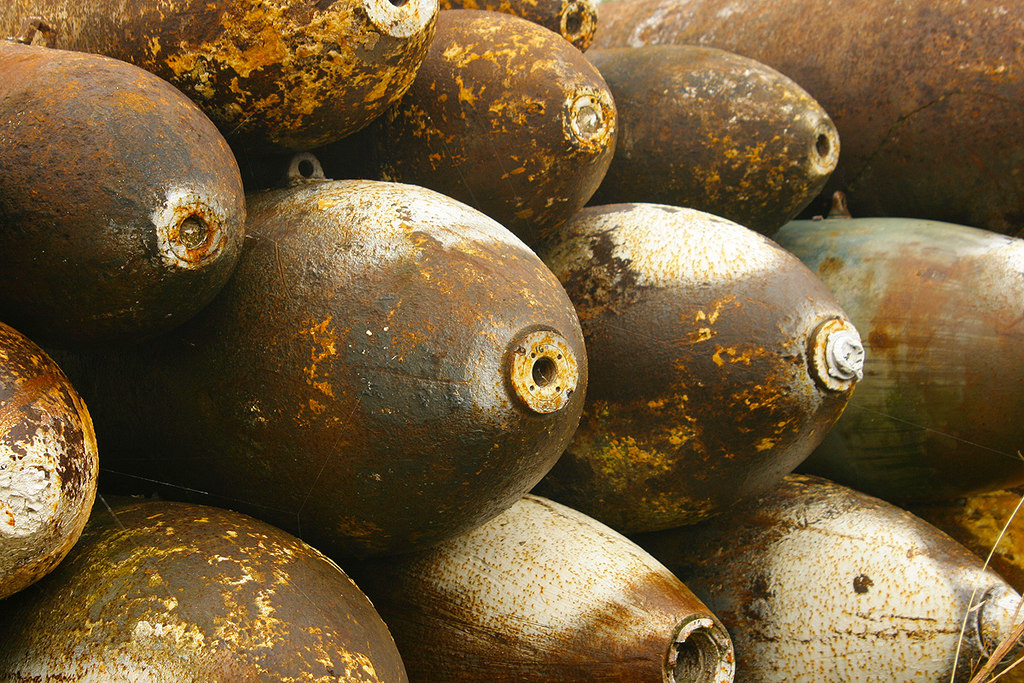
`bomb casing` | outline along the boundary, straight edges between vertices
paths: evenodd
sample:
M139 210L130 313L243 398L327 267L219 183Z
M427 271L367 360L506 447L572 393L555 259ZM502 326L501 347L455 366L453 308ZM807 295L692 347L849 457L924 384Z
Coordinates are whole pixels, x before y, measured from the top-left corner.
M585 51L593 40L597 25L597 2L593 0L440 0L440 9L475 9L505 12L534 22L562 36L580 50Z
M718 620L679 580L628 539L581 513L540 497L528 495L500 515L473 530L423 552L360 564L351 570L388 622L407 661L411 681L514 681L549 682L618 681L634 683L682 683L686 681L729 683L734 675L732 644Z
M885 681L967 681L1021 618L1017 611L1021 598L999 575L983 567L983 562L937 529L889 503L815 477L789 474L774 490L742 502L721 516L693 526L637 536L633 539L687 583L727 626L735 644L737 680L762 682L842 680L878 683Z
M723 510L740 498L767 490L805 459L841 414L862 371L864 357L858 333L825 285L799 260L762 235L727 220L691 209L640 203L585 208L540 253L577 306L590 358L589 392L580 426L559 462L534 490L590 515L623 533L662 529L698 521Z
M721 50L698 46L654 45L590 51L586 54L608 84L616 104L619 132L615 154L600 186L589 202L594 205L637 202L685 206L726 218L768 236L799 213L820 193L839 159L839 138L833 123L821 106L794 82L762 63Z
M791 222L775 235L780 244L802 259L828 285L860 331L873 363L847 411L801 469L894 502L947 500L972 493L1024 484L1024 463L1017 454L1024 439L1024 399L1019 391L1024 329L1018 308L1024 285L1024 240L964 226L925 220L882 218L833 219Z
M78 539L87 520L97 489L98 451L90 415L86 405L60 369L46 353L23 335L0 322L0 600L21 590L49 572L61 561Z
M0 603L0 630L5 644L0 657L0 676L5 680L42 680L253 681L350 681L362 683L407 682L402 662L388 630L366 597L336 564L299 539L244 515L212 507L159 501L120 504L111 510L98 506L72 554L42 585Z
M6 283L0 294L0 316L41 344L64 346L133 342L167 331L190 317L213 297L234 269L243 238L245 207L238 167L227 144L209 119L187 98L164 81L137 67L106 57L6 41L0 42L0 237L0 275Z
M92 405L98 432L123 446L108 453L108 469L169 484L164 494L229 504L298 534L326 552L349 555L392 553L426 547L494 516L513 503L551 468L578 423L586 387L587 363L577 316L561 285L539 259L506 229L469 207L424 188L383 182L318 180L249 197L249 235L236 278L187 330L131 352L67 358Z

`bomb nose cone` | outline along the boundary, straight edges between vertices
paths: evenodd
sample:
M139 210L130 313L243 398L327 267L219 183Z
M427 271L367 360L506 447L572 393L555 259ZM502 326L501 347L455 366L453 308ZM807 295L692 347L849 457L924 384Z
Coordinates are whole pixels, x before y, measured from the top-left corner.
M815 127L816 135L809 151L809 168L812 174L817 174L818 177L827 178L832 174L838 163L840 147L839 134L832 120L826 116L822 116Z
M685 621L669 651L669 683L731 683L735 674L735 657L729 637L722 627L710 619L702 617L696 617Z
M1001 643L1024 618L1021 595L1007 585L999 585L988 589L985 594L981 606L977 612L976 634L986 657L991 656ZM1011 661L1019 656L1022 645L1018 641L1007 656L1007 661Z

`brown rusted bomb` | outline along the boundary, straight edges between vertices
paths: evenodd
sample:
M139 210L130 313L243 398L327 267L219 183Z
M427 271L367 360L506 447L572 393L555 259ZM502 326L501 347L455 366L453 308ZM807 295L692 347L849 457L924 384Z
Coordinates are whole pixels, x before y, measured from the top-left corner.
M282 0L271 4L254 0L129 0L119 3L115 12L106 0L6 0L0 9L0 32L13 33L27 16L44 16L58 31L61 48L103 54L132 63L167 79L196 102L234 146L305 150L331 142L359 129L390 106L408 88L432 38L437 11L437 0Z
M597 0L440 0L440 9L475 9L505 12L537 23L561 35L581 51L585 51L592 42L597 26Z
M917 217L965 224L1014 235L1024 227L1024 176L1019 169L1024 153L1024 118L1019 115L1024 99L1024 46L1018 38L1024 33L1024 14L1016 4L993 0L962 2L958 0L849 0L838 5L828 0L741 0L724 5L716 0L620 0L602 3L594 48L666 44L697 44L731 51L763 62L796 81L830 113L843 143L842 155L822 200L811 205L815 213L824 213L832 189L845 190L854 215Z
M0 600L26 587L53 569L64 557L80 536L96 493L98 462L97 445L89 412L81 398L57 365L40 348L14 329L0 322Z
M790 79L757 61L713 48L667 45L590 51L587 56L607 81L617 106L619 133L614 158L591 203L596 205L630 202L660 203L703 210L769 235L793 218L821 192L839 157L839 138L832 121L818 103Z
M586 356L577 316L561 285L535 254L504 228L471 208L425 188L380 181L314 181L249 197L248 239L235 276L222 293L188 328L131 353L79 356L74 377L90 404L101 440L109 435L105 469L165 483L164 495L188 495L240 509L297 534L327 553L360 555L415 550L469 529L509 507L551 468L579 421L586 383Z
M599 73L580 52L556 34L532 22L506 14L479 10L445 10L439 14L437 34L417 78L401 102L372 124L364 134L370 138L371 175L387 180L417 184L442 192L489 215L531 245L551 232L585 204L602 180L615 150L616 118L612 97ZM351 141L323 153L327 175L338 175L333 169L348 164Z
M1024 590L1024 506L1020 503L1024 497L1021 492L1008 490L982 493L949 501L908 506L908 510L946 533L980 557L986 558L991 554L990 566L1003 577L1018 591Z
M872 363L847 411L802 468L893 502L947 500L971 493L1024 485L1024 461L1019 454L1024 440L1024 330L1020 301L1024 300L1024 240L969 227L924 220L873 218L834 218L820 221L792 221L775 235L780 244L801 258L828 285L862 333Z
M763 236L737 224L696 210L654 204L626 204L586 208L563 227L560 240L547 246L540 254L565 286L578 311L591 361L589 391L582 421L568 449L535 491L576 508L624 533L655 530L691 523L719 512L737 500L767 490L804 460L840 415L861 372L864 354L856 330L825 286L799 260Z
M776 488L702 524L634 537L637 542L677 575L720 617L735 642L737 681L808 683L826 681L884 682L966 681L1024 615L1017 612L1021 598L997 573L983 569L983 562L937 529L910 514L880 500L815 477L790 475Z
M715 616L669 571L629 540L585 515L548 500L528 495L497 517L475 529L424 552L355 565L351 570L389 625L407 664L410 681L448 683L453 681L508 682L730 683L734 676L734 657L729 636Z
M175 88L142 69L106 57L0 40L0 280L0 318L42 343L60 346L131 341L161 333L183 322L213 297L232 272L243 240L245 207L239 172L229 147L209 119ZM30 27L22 39L30 41L34 28Z
M354 683L387 683L408 681L401 660L388 630L367 598L336 564L308 545L286 533L238 513L205 506L153 501L96 509L78 545L59 568L38 585L0 604L0 679L7 681L49 680L72 681L208 681L213 682L350 681Z

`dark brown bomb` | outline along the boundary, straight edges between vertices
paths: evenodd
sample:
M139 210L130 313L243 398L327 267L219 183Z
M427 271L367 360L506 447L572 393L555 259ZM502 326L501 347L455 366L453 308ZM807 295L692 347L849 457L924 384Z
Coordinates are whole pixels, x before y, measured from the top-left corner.
M96 680L208 681L213 683L298 681L372 683L401 683L408 678L387 628L366 597L334 563L305 543L273 527L237 513L209 507L166 502L140 502L114 508L112 512L98 506L75 550L46 582L0 604L0 679L12 681L47 680L77 681Z
M563 227L560 241L553 241L540 255L564 284L579 313L591 361L589 392L580 427L557 465L535 491L563 502L625 533L662 529L698 521L722 510L741 498L766 491L805 459L841 414L861 373L863 353L858 334L826 286L796 258L760 234L726 220L694 210L648 203L587 207Z
M592 42L597 26L597 4L595 0L440 0L440 9L476 9L505 12L537 23L561 35L581 51L585 51Z
M216 294L234 269L243 238L245 209L239 170L229 148L208 117L170 84L137 67L106 57L4 41L0 43L0 280L0 317L41 343L62 346L136 340L166 331L192 316Z
M701 524L633 538L683 580L715 612L729 630L735 646L737 682L778 683L817 683L821 681L967 681L1020 619L1020 596L980 559L931 525L881 500L814 477L791 475L774 489Z
M364 126L400 97L412 81L432 37L437 11L437 0L286 0L269 4L258 0L131 0L119 3L115 12L107 0L6 0L0 10L0 35L12 35L27 16L44 16L60 33L60 47L105 55L128 61L166 79L195 101L235 147L265 146L298 150L309 149L336 140Z
M667 45L590 51L587 56L607 81L618 109L619 134L615 154L604 180L590 202L595 205L628 202L646 202L683 206L711 213L769 235L798 214L821 192L839 157L839 139L833 123L821 106L795 83L773 69L748 58L712 48Z
M473 10L447 10L440 13L437 34L415 82L401 102L368 128L377 178L423 185L471 205L498 221L532 246L585 204L602 180L615 149L616 127L613 99L599 73L578 50L554 33L532 22L502 13ZM331 175L331 158L324 159L325 167Z
M54 362L37 346L14 329L0 323L0 600L24 588L52 570L64 557L79 537L85 524L96 493L98 468L97 444L89 412L77 392Z
M893 502L936 501L1024 484L1024 462L1020 455L1024 438L1024 332L1021 303L1024 298L1024 240L964 226L925 220L885 218L839 218L813 221L793 221L777 233L775 238L821 277L862 332L872 365L845 414L803 466L805 470Z
M734 671L734 656L728 634L713 614L670 572L628 539L583 514L537 496L526 496L501 515L469 532L423 552L352 567L352 571L389 624L407 664L411 682L563 683L601 681L607 683L731 683Z
M415 550L465 531L506 509L550 469L578 424L586 383L586 357L576 312L558 281L532 252L504 228L471 208L425 188L381 182L319 180L250 197L249 237L236 274L224 291L186 330L132 354L80 357L78 369L101 439L110 434L107 469L169 484L164 495L194 495L243 510L298 534L326 552L357 555Z
M595 48L667 44L692 44L720 48L758 60L795 80L831 114L843 143L842 155L822 200L811 205L814 212L824 214L833 188L847 192L852 213L859 216L905 216L947 221L1016 235L1024 226L1024 175L1019 171L1024 154L1024 72L1023 15L1018 4L989 0L965 3L958 0L852 0L838 4L825 0L742 0L724 5L716 0L619 0L602 3Z

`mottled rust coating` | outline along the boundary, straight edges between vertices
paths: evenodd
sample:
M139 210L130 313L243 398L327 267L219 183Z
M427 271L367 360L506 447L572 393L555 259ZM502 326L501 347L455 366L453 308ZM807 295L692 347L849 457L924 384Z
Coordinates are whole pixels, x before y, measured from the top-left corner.
M0 281L0 317L40 342L60 346L134 340L163 332L185 321L212 298L228 278L238 258L244 231L244 199L238 168L227 144L207 117L177 90L152 74L125 63L99 56L0 41Z
M0 605L0 679L7 681L123 681L231 683L400 683L408 680L389 631L364 594L334 563L305 543L273 527L240 514L210 507L166 502L140 502L112 508L97 506L78 544L62 565L45 581Z
M852 380L832 390L815 381L809 366L822 339L814 333L823 322L847 318L828 289L798 260L761 235L729 221L693 210L652 204L627 204L584 208L540 255L564 284L579 313L591 361L589 391L581 424L565 454L536 490L591 515L624 533L661 529L697 521L718 512L740 498L767 490L804 460L840 415L855 384Z
M106 0L5 0L0 9L0 35L13 35L27 16L43 16L58 30L58 47L108 55L137 65L168 80L196 102L234 146L271 146L290 149L307 149L334 141L364 126L397 100L410 85L432 39L438 0L125 0L113 6Z
M891 501L935 501L1024 484L1024 355L1024 240L964 226L912 219L835 219L791 222L776 234L776 240L803 260L828 285L860 331L870 360L866 374L843 417L803 467L808 471Z
M1024 225L1024 117L1019 116L1024 104L1024 15L1019 4L1000 0L844 0L739 0L725 4L716 0L614 0L600 5L600 26L593 46L601 48L663 44L696 44L728 50L761 61L793 79L822 105L834 121L844 146L838 166L821 200L811 205L815 213L825 214L832 189L847 191L851 211L858 216L910 216L960 223L1016 235Z
M440 9L475 9L497 11L507 13L529 20L561 35L581 51L585 51L593 41L597 26L597 0L439 0Z
M78 394L56 364L40 348L14 329L0 322L0 599L21 590L49 572L61 561L81 534L96 493L98 468L97 444L89 412Z
M424 188L373 181L314 181L250 197L249 237L236 274L222 294L186 329L133 354L79 357L77 368L101 437L116 443L106 455L106 468L169 484L165 495L194 495L247 511L298 534L327 553L356 555L414 550L467 530L505 510L548 471L577 427L586 388L586 356L576 313L560 284L539 259L508 231L473 209ZM561 408L548 412L535 410L515 396L511 383L512 356L539 330L560 335L578 367L577 387ZM562 359L545 357L540 369L558 374Z
M614 157L602 184L589 202L595 205L625 202L649 202L689 207L721 216L768 235L796 216L821 192L839 157L839 137L831 120L818 103L789 78L756 61L713 48L668 45L590 51L587 56L603 75L614 97L618 113L619 135Z
M445 10L439 14L437 35L412 87L400 103L368 128L375 176L430 187L479 209L532 245L556 228L586 203L602 180L615 148L616 118L613 100L602 77L581 53L552 32L532 22L506 14L476 10Z
M636 541L681 578L718 615L729 630L735 644L737 682L766 683L819 683L823 681L855 681L859 683L965 682L1023 615L1015 613L1022 599L999 575L983 568L983 561L927 523L881 500L814 477L790 475L777 488L703 524L634 537ZM961 652L953 669L959 642Z
M945 502L911 505L908 510L951 536L981 558L986 558L992 553L990 566L1003 577L1018 591L1024 590L1024 507L1021 503L1023 496L1019 490L987 492Z
M411 682L548 683L731 683L734 669L730 638L715 616L668 570L629 540L585 515L540 497L526 496L501 515L469 532L421 553L351 566L351 571L389 624L407 665Z

